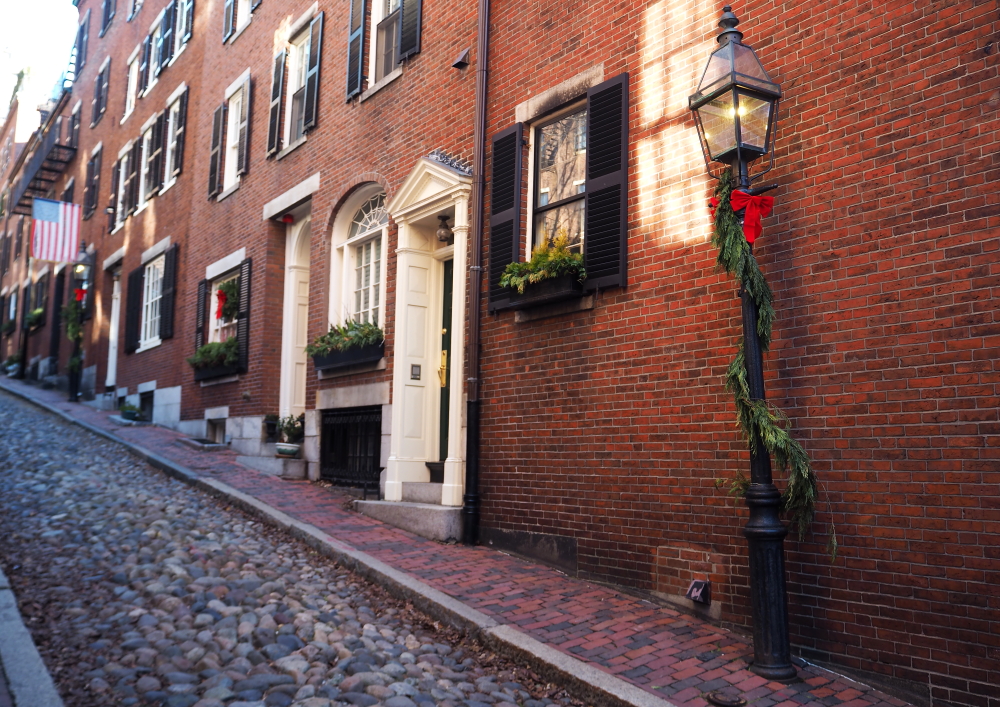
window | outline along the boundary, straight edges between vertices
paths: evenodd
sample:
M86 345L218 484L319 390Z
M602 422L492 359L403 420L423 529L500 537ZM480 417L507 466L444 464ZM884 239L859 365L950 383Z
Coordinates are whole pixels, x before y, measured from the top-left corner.
M65 187L62 193L60 200L67 203L72 203L74 198L75 178L70 178Z
M12 321L16 320L17 312L17 303L18 291L15 289L10 292L8 305L7 320Z
M240 143L240 117L243 111L243 93L240 89L230 97L227 103L228 120L227 120L224 164L223 175L223 190L229 189L238 182L237 166L239 161Z
M143 349L158 345L160 341L160 307L165 260L165 256L158 256L144 267L140 342L139 348Z
M5 142L3 147L2 156L0 156L0 176L6 173L7 169L9 166L13 151L12 137L8 137Z
M155 171L151 166L152 155L155 148L154 141L154 128L147 129L141 139L141 150L137 206L138 210L143 208L151 195L157 187Z
M380 4L384 5L382 18L376 25L376 38L374 60L375 67L374 74L376 83L382 79L396 68L397 60L397 44L400 0L381 0Z
M151 31L149 36L150 46L150 54L148 62L148 81L147 90L155 84L162 68L161 60L162 56L163 27L163 23L159 22Z
M628 74L622 74L587 90L585 101L537 121L530 127L528 233L526 240L521 225L523 123L519 123L495 135L492 140L492 168L489 223L489 310L496 311L511 307L509 291L498 284L507 265L529 256L534 247L564 236L583 256L587 274L585 291L626 285L627 246L628 146Z
M125 111L122 120L123 121L131 114L134 109L138 92L139 74L139 59L137 50L134 54L128 66L127 79L127 85Z
M164 153L163 183L165 188L173 183L182 170L184 139L186 117L187 89L184 89L180 96L169 105L166 112L166 129Z
M130 185L129 174L129 162L131 155L131 149L128 149L125 153L115 164L112 178L114 218L114 228L122 225L128 216L128 190Z
M379 323L379 296L381 255L380 250L381 243L380 239L374 239L355 247L355 258L356 268L355 289L354 320L361 323Z
M130 10L128 18L128 22L132 20L141 8L144 0L129 0L130 4Z
M106 111L109 85L110 65L110 56L101 68L95 80L91 128L94 127L99 121Z
M584 213L586 182L586 144L587 110L585 105L535 129L535 157L533 225L533 248L559 238L566 238L574 249L582 251L584 234Z
M78 28L74 49L75 57L75 77L79 76L80 72L86 63L89 28L90 10L88 9L84 15L84 17Z
M115 14L116 6L116 0L102 0L102 19L100 35L103 37L105 33L106 33Z
M309 32L304 32L294 40L289 52L289 70L287 104L284 115L288 116L286 123L284 141L286 145L295 142L304 136L306 77L310 45L310 36Z
M96 149L87 164L83 214L83 218L90 218L96 210L99 197L99 191L101 164L101 149Z
M15 261L19 258L21 254L24 231L25 220L24 216L19 216L15 239L14 261Z
M260 0L225 0L224 13L223 41L226 41L235 35L239 34L252 18L252 12L260 5Z
M211 287L209 342L224 342L237 335L237 318L239 306L239 281L238 272L231 272L212 282Z
M80 119L81 104L79 101L72 111L69 130L69 146L75 148L79 147Z
M361 322L372 322L380 326L384 318L384 263L385 241L388 222L385 193L380 190L373 194L369 191L369 195L354 212L350 224L334 229L342 234L343 242L336 248L342 264L342 318ZM338 302L334 301L330 319L338 318ZM338 270L336 264L332 271Z
M324 15L320 12L310 23L293 37L289 49L279 52L274 59L268 121L267 155L272 156L278 152L283 144L291 146L299 141L317 125L319 80ZM281 122L282 112L286 122ZM288 90L286 96L285 87L286 82Z
M239 177L247 173L249 165L249 108L251 85L249 68L239 79L228 87L226 93L226 101L216 109L213 118L212 136L209 166L209 198L218 197L222 191L227 194L239 184Z
M193 25L194 7L194 0L176 0L176 6L173 30L174 49L173 52L174 56L178 55L187 42L191 37Z

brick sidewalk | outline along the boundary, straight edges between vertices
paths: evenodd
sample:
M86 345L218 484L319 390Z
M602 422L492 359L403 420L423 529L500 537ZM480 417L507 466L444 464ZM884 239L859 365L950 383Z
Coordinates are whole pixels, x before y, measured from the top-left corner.
M513 625L538 640L626 680L681 707L707 707L704 693L722 689L727 696L742 696L754 707L907 707L907 703L815 667L800 668L801 682L789 685L766 681L750 672L745 659L753 654L749 639L680 612L591 583L568 577L546 566L525 561L482 547L449 546L431 541L342 508L347 496L305 481L286 481L237 464L234 451L198 452L179 443L180 434L161 427L120 427L109 420L109 414L85 405L67 403L63 393L42 390L11 379L1 379L0 388L14 389L203 475L218 479L418 579L503 623Z

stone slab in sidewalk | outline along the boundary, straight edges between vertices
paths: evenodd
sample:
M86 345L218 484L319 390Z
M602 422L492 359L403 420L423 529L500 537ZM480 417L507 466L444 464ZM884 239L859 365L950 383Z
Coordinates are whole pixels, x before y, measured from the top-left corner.
M15 596L6 577L0 568L0 707L63 707L63 703L28 631L21 618Z
M207 455L179 443L183 435L161 427L124 428L113 425L104 411L66 402L61 394L4 379L0 386L108 437L123 442L153 465L202 488L306 540L316 548L385 586L435 617L443 617L474 632L496 651L509 653L542 674L570 681L576 692L596 704L707 707L705 693L721 689L758 707L906 707L907 703L820 668L802 663L799 683L788 685L768 681L748 671L747 659L753 653L749 639L673 609L619 592L612 588L569 577L549 567L515 558L486 548L443 545L344 509L347 496L305 481L282 480L238 464L235 452L223 451Z

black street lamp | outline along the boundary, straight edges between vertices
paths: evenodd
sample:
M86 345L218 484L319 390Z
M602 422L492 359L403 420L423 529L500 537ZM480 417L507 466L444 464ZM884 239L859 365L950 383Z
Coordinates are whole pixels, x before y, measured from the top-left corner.
M74 296L77 303L77 319L75 323L81 333L82 332L87 300L92 267L91 256L87 253L85 243L81 240L79 253L72 265L72 274L74 282ZM82 371L81 350L81 343L82 335L73 337L73 352L70 359L69 372L69 402L77 402L80 394L80 387Z
M742 43L743 34L736 30L739 20L726 5L719 23L718 47L711 55L696 93L689 98L689 107L695 112L707 167L713 161L730 165L738 185L736 190L754 196L777 186L769 185L753 189L750 184L771 169L773 163L764 171L751 177L749 171L750 163L771 152L781 90L769 77L751 47ZM783 542L788 530L780 519L781 495L773 482L770 456L758 437L751 445L751 477L746 499L750 517L744 531L748 544L755 660L749 669L757 674L772 680L791 680L797 675L791 661ZM746 287L741 294L747 381L751 400L765 400L761 343L757 332L758 306ZM736 212L742 224L746 209Z

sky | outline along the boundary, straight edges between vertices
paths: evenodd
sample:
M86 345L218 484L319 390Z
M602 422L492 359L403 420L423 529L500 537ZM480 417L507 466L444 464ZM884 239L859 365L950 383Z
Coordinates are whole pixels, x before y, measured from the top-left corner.
M75 37L78 21L78 13L71 0L0 0L0 122L5 118L18 71L24 68L30 69L21 98L21 106L28 106L32 111L49 96L56 82L67 67Z

